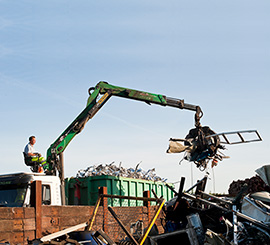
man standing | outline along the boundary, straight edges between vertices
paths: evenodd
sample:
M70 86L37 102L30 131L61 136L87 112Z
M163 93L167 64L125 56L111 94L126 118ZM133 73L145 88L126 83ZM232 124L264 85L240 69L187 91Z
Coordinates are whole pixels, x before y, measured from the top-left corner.
M45 171L46 167L47 168L46 160L42 157L40 153L35 152L34 147L35 142L36 144L36 140L35 136L30 136L29 139L29 143L25 146L24 151L25 162L27 166L32 166L34 172L38 172L38 166L41 165Z

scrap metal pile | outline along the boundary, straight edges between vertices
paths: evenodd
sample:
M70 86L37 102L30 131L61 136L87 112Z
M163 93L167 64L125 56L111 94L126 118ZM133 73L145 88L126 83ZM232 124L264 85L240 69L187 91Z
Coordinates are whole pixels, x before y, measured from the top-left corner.
M148 180L153 181L159 181L166 182L167 179L163 178L159 176L155 173L155 168L150 169L146 171L141 168L139 168L139 164L134 168L125 168L121 166L121 162L119 166L114 165L114 161L113 163L107 164L93 165L88 167L84 170L82 169L77 172L76 177L84 177L106 175L120 177L132 178Z
M112 245L147 245L180 244L201 245L221 245L225 244L230 245L236 244L243 245L247 244L258 245L265 245L270 244L270 193L266 192L259 192L246 195L245 192L247 190L245 184L237 196L229 198L215 196L204 192L208 177L207 175L185 191L184 192L185 177L181 178L178 193L170 185L166 184L175 194L175 198L169 201L164 204L164 199L156 197L159 204L156 207L155 219L147 228L146 232L142 229L144 220L138 220L135 224L140 224L136 229L130 225L131 230L136 232L128 231L128 227L124 225L119 217L119 210L117 215L114 211L114 207L108 207L109 211L127 235L124 239L117 242L112 239L110 234L105 233L103 230L95 231L91 230L94 218L96 215L100 201L97 201L91 220L86 222L43 237L39 242L45 242L32 244L82 244L77 242L78 241L88 244L101 245L107 244ZM256 170L262 180L268 185L270 184L270 165L266 165L261 168ZM153 225L158 216L162 212L160 219L165 232L159 234L157 229ZM50 243L54 238L59 239L59 242ZM75 232L73 231L87 227L84 231ZM62 240L61 239L63 234L67 235ZM84 240L78 240L78 235ZM154 195L156 196L156 192L152 190Z
M249 188L244 181L241 189L236 196L230 198L226 197L222 198L211 195L204 192L207 176L206 176L185 192L183 191L185 179L182 176L179 191L177 192L174 190L176 197L166 204L164 227L168 237L174 235L180 239L184 238L183 233L189 238L189 244L270 244L270 193L266 191L261 191L254 193L248 193ZM269 188L270 180L270 165L266 165L256 170L258 176ZM195 230L195 243L193 243L194 239L188 233L188 227L190 229L189 216L197 213L196 223L199 224ZM195 194L188 193L195 188Z
M204 192L205 185L207 178L205 177L187 191L183 192L183 183L178 192L174 192L177 196L175 199L167 203L165 212L166 214L164 224L165 233L169 240L171 235L180 240L186 238L188 242L184 244L261 244L270 244L270 194L262 193L258 193L252 196L250 195L243 196L243 190L235 197L230 199L217 197ZM192 227L190 224L190 216L196 214L196 221L197 227L192 229L195 233L195 237L191 235L189 231ZM188 193L196 187L195 195ZM268 205L264 202L268 200ZM180 182L184 183L183 178Z

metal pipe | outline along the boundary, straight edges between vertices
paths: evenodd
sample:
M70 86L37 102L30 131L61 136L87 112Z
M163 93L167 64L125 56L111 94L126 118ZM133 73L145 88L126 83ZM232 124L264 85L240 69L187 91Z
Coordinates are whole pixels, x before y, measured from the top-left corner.
M102 197L112 198L121 199L137 200L140 201L151 201L158 202L161 200L156 198L141 197L127 196L115 195L105 194L101 194Z
M199 181L187 190L186 192L189 192L190 191L200 184L207 179L207 176L204 177L204 178Z
M205 203L212 206L216 207L226 212L234 213L235 214L239 217L247 220L260 227L261 228L265 229L269 232L270 231L270 227L269 227L263 223L248 216L232 209L228 209L220 206L216 204L198 197L195 196L187 193L183 193L183 197L184 195L187 199L188 198L199 201L200 202Z
M238 243L237 236L238 229L237 228L237 219L236 210L237 212L236 207L236 205L234 205L232 206L233 214L233 240L235 245L239 244Z
M159 207L151 221L143 237L141 237L140 241L139 239L140 245L141 245L145 242L145 238L146 239L154 224L159 214L160 213L165 202L164 198L162 201L162 202Z
M224 200L213 195L206 193L202 191L198 191L204 195L214 199L225 204L232 205L232 202Z
M99 204L100 206L101 196L99 196L97 202L96 202L94 210L92 216L90 220L90 222L86 228L85 230L91 231L93 224L98 210Z

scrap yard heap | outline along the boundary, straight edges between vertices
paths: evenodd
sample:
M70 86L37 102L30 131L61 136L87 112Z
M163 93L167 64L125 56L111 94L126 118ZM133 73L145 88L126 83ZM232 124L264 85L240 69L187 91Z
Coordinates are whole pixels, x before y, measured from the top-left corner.
M47 151L47 157L42 166L37 162L25 160L25 164L31 168L32 173L17 173L0 175L0 217L4 216L1 212L7 214L4 219L13 218L12 220L0 220L0 226L4 231L0 231L0 242L30 244L91 244L95 245L114 244L157 245L181 243L194 245L209 244L270 244L270 196L269 192L270 166L265 166L257 170L256 180L252 180L247 188L247 181L234 183L230 186L230 195L219 197L205 192L208 176L207 171L204 177L191 187L185 189L185 178L181 177L179 191L175 190L172 184L166 183L167 179L157 176L154 168L145 171L139 167L139 163L135 168L124 168L120 165L108 164L93 165L85 169L78 170L76 177L64 179L64 169L63 152L75 136L81 132L88 121L93 118L106 102L113 96L180 109L195 111L195 127L189 130L188 134L182 138L170 138L167 153L184 153L183 159L195 165L199 170L203 171L207 169L210 161L213 168L218 162L228 157L221 152L228 145L258 141L262 140L257 130L251 130L217 133L208 126L203 126L200 121L203 115L200 106L185 103L182 99L171 98L164 95L150 93L111 85L105 82L99 82L96 86L89 89L89 96L86 107L50 146ZM239 140L230 141L230 135L236 135ZM252 134L253 138L248 140L244 138L246 134ZM252 188L252 185L260 186L263 188ZM44 173L36 172L42 168ZM13 226L4 225L12 222Z

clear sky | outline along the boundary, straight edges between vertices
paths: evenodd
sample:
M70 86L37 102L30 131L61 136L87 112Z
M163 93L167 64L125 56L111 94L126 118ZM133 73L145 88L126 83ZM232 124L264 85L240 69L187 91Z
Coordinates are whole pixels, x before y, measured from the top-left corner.
M224 132L248 129L257 129L263 138L262 142L230 146L223 152L231 158L221 161L216 168L208 170L211 178L207 187L208 191L226 193L232 181L251 177L255 175L255 169L269 163L270 133L269 127L270 31L270 4L269 0L255 1L244 0L234 1L184 1L180 0L164 1L157 0L141 1L119 1L63 0L53 1L19 0L0 0L0 108L1 136L0 141L1 173L29 171L28 167L24 165L22 152L31 134L37 137L36 149L46 156L46 150L85 107L88 96L88 88L103 80L115 85L164 95L185 100L185 102L201 106L204 113L201 124L210 126L215 132ZM82 133L76 136L65 151L65 176L75 176L78 170L94 164L121 163L125 167L134 167L140 162L143 169L156 168L156 173L172 182L179 181L182 175L186 177L186 188L206 174L197 169L194 164L185 161L178 165L184 154L167 155L166 151L170 137L183 138L194 125L194 112L186 111L117 98L112 98L86 126Z

